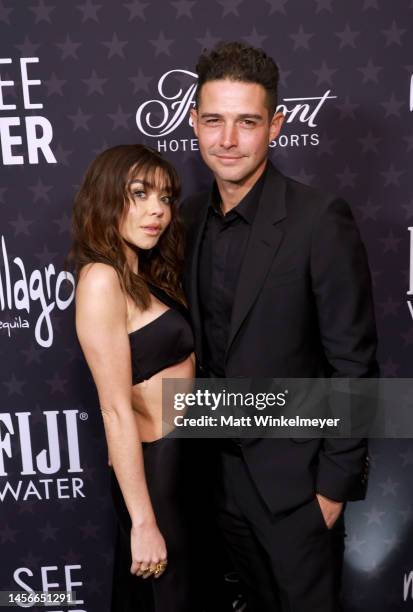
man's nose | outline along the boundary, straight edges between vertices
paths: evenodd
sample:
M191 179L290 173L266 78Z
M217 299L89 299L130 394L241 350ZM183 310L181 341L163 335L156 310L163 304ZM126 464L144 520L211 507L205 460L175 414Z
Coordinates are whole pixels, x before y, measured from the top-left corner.
M223 128L221 141L221 145L225 148L230 148L237 145L237 138L236 125L233 123L227 123Z

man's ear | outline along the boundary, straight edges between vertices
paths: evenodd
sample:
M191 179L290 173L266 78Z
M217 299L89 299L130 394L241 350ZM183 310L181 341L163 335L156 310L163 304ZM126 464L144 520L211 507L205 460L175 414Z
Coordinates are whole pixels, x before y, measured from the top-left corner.
M271 120L270 126L269 141L270 142L276 139L281 131L285 118L284 114L280 112L275 112Z
M190 112L190 114L194 131L195 134L198 138L198 115L197 110L196 108L192 108Z

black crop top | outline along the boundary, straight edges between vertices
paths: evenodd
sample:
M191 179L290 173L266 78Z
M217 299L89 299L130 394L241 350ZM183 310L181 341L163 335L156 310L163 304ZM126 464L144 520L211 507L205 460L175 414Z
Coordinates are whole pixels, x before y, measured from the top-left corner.
M187 310L169 296L162 290L148 283L149 291L162 302L169 307L169 309L149 323L129 334L131 350L132 372L132 384L134 385L148 379L158 372L184 360L194 351L194 339L188 316Z

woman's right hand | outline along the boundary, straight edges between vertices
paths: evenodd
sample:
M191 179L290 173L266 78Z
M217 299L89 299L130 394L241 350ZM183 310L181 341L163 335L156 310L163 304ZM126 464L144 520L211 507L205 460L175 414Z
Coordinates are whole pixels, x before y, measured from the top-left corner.
M139 526L132 526L131 533L131 548L132 562L130 570L132 574L145 578L152 576L159 578L166 569L167 555L166 543L156 523L156 522ZM156 566L160 563L164 565L163 569L154 573Z

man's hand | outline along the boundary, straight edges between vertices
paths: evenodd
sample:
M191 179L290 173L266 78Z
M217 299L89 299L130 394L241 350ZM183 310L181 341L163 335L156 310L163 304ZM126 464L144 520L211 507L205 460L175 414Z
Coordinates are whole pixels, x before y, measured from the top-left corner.
M343 507L343 503L332 500L318 493L316 495L322 513L326 524L328 529L331 529L336 521L340 515Z

